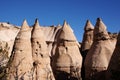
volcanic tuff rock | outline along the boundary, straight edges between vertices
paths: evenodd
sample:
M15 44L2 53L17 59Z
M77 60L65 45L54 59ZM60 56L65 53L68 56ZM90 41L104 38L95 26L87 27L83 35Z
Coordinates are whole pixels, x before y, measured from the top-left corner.
M85 76L85 72L84 61L87 54L93 42L93 32L94 28L90 21L88 19L87 21L84 28L84 33L81 47L81 52L83 59L81 72L83 79Z
M100 18L98 18L95 26L94 33L94 40L92 45L86 57L85 62L85 78L88 80L94 80L92 79L97 80L104 80L105 76L105 71L106 71L111 57L114 49L114 45L112 43L109 39L109 37L108 33L106 29L106 27Z
M82 61L84 65L85 63L86 75L85 73L87 80L93 79L91 80L101 80L105 79L105 75L104 75L107 69L107 71L106 76L107 80L112 77L115 79L117 78L115 77L119 78L119 69L116 67L119 67L119 64L115 64L116 62L119 63L119 36L117 41L117 45L116 40L117 34L113 33L107 32L104 24L101 19L98 18L94 29L92 25L89 20L87 21L84 29L84 33L82 47L77 41L72 29L71 29L69 24L67 24L65 20L63 26L57 25L59 26L39 26L38 19L33 26L29 27L26 21L24 21L22 27L20 28L8 23L0 23L0 80L12 80L27 80L31 79L34 80L41 79L43 80L48 79L55 80L53 79L60 80L81 80L81 76L84 72L80 73L81 71ZM82 54L89 50L87 57L84 64L84 60L85 56L83 56L83 61L79 50L80 48L82 52ZM111 57L113 50L115 46L115 43L116 45L116 49L114 51L112 58ZM111 74L115 72L115 75ZM84 80L84 76L82 76L83 80ZM9 63L8 61L9 58ZM109 68L108 66L109 63ZM113 66L110 65L115 65Z
M27 80L32 79L32 72L33 64L32 55L31 40L30 42L31 38L31 30L28 25L26 21L26 19L23 23L21 28L15 40L15 42L12 53L10 59L8 63L8 68L6 76L7 76L7 80L22 80L20 79Z
M84 34L82 43L81 47L82 45L82 51L89 50L93 42L93 32L94 28L90 21L88 19L84 28Z
M34 75L34 80L47 80L45 79L50 80L54 80L54 78L50 64L50 59L49 54L47 48L47 44L46 44L44 35L40 27L37 18L34 26L32 30L32 37L31 35L32 39L32 42L31 40L32 46L32 55L33 59L34 63L33 61L34 70L34 74L33 77Z
M61 30L58 35L58 40L56 48L56 52L52 59L53 59L52 65L53 69L56 79L57 80L68 80L77 79L81 79L81 73L80 75L82 63L82 58L79 51L79 46L75 37L72 30L68 24L65 22L67 21L65 21L61 29Z
M108 67L107 76L106 74L107 78L106 80L120 80L120 75L119 77L120 73L120 31L117 39L117 43L115 49L111 58L110 63Z

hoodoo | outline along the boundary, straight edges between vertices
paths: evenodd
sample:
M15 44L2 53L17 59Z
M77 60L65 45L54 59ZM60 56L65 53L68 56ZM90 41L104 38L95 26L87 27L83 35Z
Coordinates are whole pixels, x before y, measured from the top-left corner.
M91 20L87 20L87 21L84 28L84 33L81 47L81 53L83 58L82 67L81 73L83 78L86 76L85 75L85 69L84 64L85 58L93 42L93 32L94 28L90 21ZM83 80L84 80L85 79L83 79Z
M50 64L50 59L47 47L47 44L46 44L44 35L39 25L39 23L37 19L36 19L32 32L32 42L31 40L32 44L32 51L33 59L34 63L33 61L34 73L34 80L54 80L54 78L52 70Z
M86 57L85 62L85 76L86 80L104 80L105 78L105 71L106 71L111 57L114 49L114 46L109 39L109 37L108 33L106 29L106 27L100 18L98 18L95 26L94 33L94 38L93 43Z
M89 50L93 42L93 32L94 28L90 21L88 20L87 20L84 30L84 34L82 43L81 47L82 45L82 51L84 51Z
M33 65L32 67L33 63L32 57L31 44L31 30L28 25L25 19L20 30L15 40L14 48L13 49L12 56L10 58L8 65L9 65L8 67L7 80L28 80L32 79L33 75L32 77L32 71Z
M53 63L52 65L56 80L68 80L81 79L81 73L80 75L82 63L82 58L79 50L79 46L75 36L72 30L68 24L67 25L66 20L63 25L59 34L57 43L56 52L54 56L53 55L53 60L52 64Z

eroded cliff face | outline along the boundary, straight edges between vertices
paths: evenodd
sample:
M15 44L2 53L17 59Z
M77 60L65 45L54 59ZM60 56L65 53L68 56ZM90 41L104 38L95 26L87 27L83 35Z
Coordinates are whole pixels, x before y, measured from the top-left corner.
M65 21L63 25L61 27L60 25L56 26L45 26L47 27L40 26L38 20L36 20L34 25L30 27L27 23L26 20L24 21L21 28L7 23L0 23L0 80L40 80L38 79L45 80L81 80L81 76L84 79L86 76L86 80L99 80L107 78L106 80L112 76L116 76L118 74L114 75L111 71L112 70L116 73L120 72L119 71L118 67L120 66L115 63L120 61L119 60L119 45L119 38L117 39L117 34L114 34L107 32L106 27L102 21L102 20L98 18L94 29L93 25L90 23L89 19L85 24L83 40L82 45L79 44L75 37L74 33L69 24ZM85 53L86 53L88 52L86 59L85 60L84 52ZM81 74L81 67L84 68ZM105 75L106 69L107 70L106 77ZM115 45L116 43L116 48L115 49ZM83 54L82 56L80 55Z
M70 75L65 77L68 77L65 79L73 78L77 79L81 79L81 74L80 74L82 62L82 58L79 49L80 45L79 45L73 32L69 25L65 22L63 26L53 27L46 27L44 28L39 26L38 20L37 19L33 27L30 28L25 20L23 23L21 28L16 28L15 30L19 32L16 32L16 35L12 36L14 40L13 39L14 43L12 45L13 47L9 54L10 56L11 54L9 61L7 65L7 73L5 79L12 80L22 80L20 79L27 80L40 80L38 79L47 80L45 79L52 80L59 79L59 77L55 72L59 72L58 71L59 68L55 67L57 63L58 65L57 66L62 68L63 69L59 70L64 72L64 70ZM56 53L62 54L58 57L54 57L59 54ZM68 63L67 62L65 63L70 65L66 65L64 63L67 59ZM7 40L9 41L12 39L11 38ZM6 31L8 28L5 27ZM74 49L75 51L71 50ZM57 61L57 62L54 61L58 60ZM52 69L51 66L51 64L52 65ZM12 31L14 32L16 31ZM51 63L55 63L53 64ZM64 64L65 66L64 68ZM64 45L61 45L62 44ZM54 71L54 74L53 73ZM61 77L61 74L60 75Z
M117 41L115 49L112 56L108 67L106 76L106 80L120 80L120 75L119 77L120 71L120 31L119 34L117 38Z

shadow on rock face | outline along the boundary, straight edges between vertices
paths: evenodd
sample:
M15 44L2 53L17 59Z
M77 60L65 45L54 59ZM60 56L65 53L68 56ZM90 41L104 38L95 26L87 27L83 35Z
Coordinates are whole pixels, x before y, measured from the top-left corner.
M89 77L89 79L84 79L87 80L106 80L106 75L105 77L106 73L106 70L98 72L94 72L96 73L94 74L95 73L91 74L93 76Z
M81 80L75 77L71 77L69 73L62 71L57 71L57 74L55 78L57 79L55 80Z

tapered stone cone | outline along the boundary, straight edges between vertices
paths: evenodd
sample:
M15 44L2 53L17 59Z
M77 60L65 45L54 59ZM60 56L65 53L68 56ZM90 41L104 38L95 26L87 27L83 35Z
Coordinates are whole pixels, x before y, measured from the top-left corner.
M97 18L97 20L94 31L94 40L98 41L99 40L105 40L110 38L106 29L106 25L104 24L100 18Z
M50 58L48 52L47 45L45 41L45 36L44 36L42 31L39 25L38 19L37 21L36 19L35 24L33 27L32 34L32 52L34 63L33 61L34 65L35 66L33 66L35 70L34 73L34 80L37 80L35 79L40 80L54 80L54 78L52 70L50 64Z
M98 18L95 26L94 33L94 40L92 45L88 53L87 54L86 58L85 59L85 65L84 63L85 67L85 76L86 80L94 80L92 79L97 80L104 80L105 78L105 73L108 67L109 62L113 52L115 44L114 46L110 40L109 41L109 36L107 32L106 27L100 18Z
M81 47L82 45L82 51L84 51L89 50L93 42L93 32L94 28L90 21L88 20L87 20L84 30L84 32L82 44Z
M63 40L61 39L65 40L76 41L76 38L72 30L69 25L68 25L66 21L65 20L60 34L59 39Z
M32 73L33 63L32 56L31 41L31 31L28 25L27 24L26 19L23 23L23 24L15 40L14 48L13 49L12 56L10 58L8 65L8 71L7 80L22 80L20 79L27 80L31 80L33 76L32 75L33 71Z
M57 43L56 50L56 52L54 56L53 57L52 67L55 75L56 80L68 80L68 79L72 80L74 77L74 79L78 79L81 80L81 73L80 75L82 63L82 59L79 49L76 39L76 37L75 37L73 32L72 31L72 30L68 24L65 22L67 21L65 21L62 28L60 33L58 37L59 39Z

